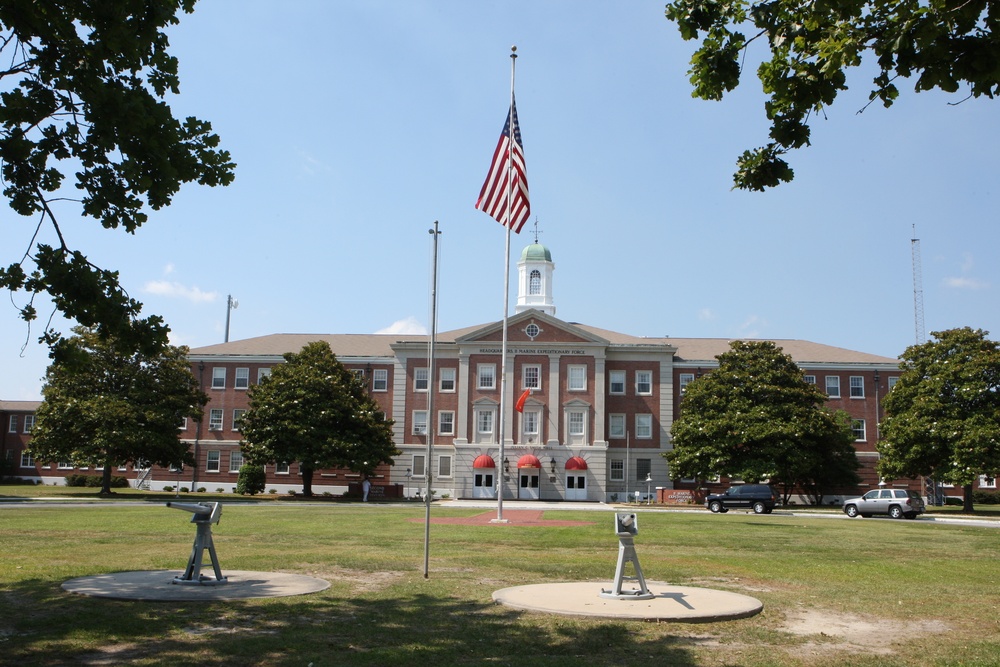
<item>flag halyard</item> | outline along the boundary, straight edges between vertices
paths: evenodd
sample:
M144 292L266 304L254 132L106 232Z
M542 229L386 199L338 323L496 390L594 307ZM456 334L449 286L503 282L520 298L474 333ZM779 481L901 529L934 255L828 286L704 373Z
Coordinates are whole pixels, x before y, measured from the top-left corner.
M504 127L493 156L489 171L474 208L485 212L502 224L511 228L514 232L519 233L530 216L530 208L524 156L515 103L513 99ZM511 199L508 206L508 194Z

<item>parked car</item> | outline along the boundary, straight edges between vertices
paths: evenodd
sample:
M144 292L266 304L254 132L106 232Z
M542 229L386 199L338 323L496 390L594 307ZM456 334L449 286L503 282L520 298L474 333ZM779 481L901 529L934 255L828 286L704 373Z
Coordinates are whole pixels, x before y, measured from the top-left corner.
M705 501L705 507L714 513L724 513L731 509L737 508L752 509L756 514L771 513L778 502L778 495L771 486L763 484L743 484L730 487L724 493L708 495Z
M843 511L850 517L870 517L876 514L885 514L896 519L904 517L911 520L925 511L925 504L918 491L899 489L873 489L860 497L844 500Z

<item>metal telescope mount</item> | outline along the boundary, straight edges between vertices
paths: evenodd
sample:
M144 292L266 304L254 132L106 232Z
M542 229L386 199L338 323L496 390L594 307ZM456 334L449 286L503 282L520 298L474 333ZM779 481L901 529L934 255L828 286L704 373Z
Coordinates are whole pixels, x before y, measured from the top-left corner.
M196 524L197 530L191 554L184 574L171 580L174 584L197 585L214 585L227 583L227 577L222 576L212 536L212 525L220 522L222 505L218 502L190 503L167 502L166 506L175 509L192 512L191 523ZM209 552L210 559L214 569L215 578L201 574L204 550Z
M619 540L619 550L616 573L612 590L601 589L600 597L604 598L626 600L645 600L654 598L655 594L651 593L646 584L634 545L634 537L637 533L637 515L633 513L615 513L615 527ZM623 584L626 580L638 582L639 589L623 590ZM626 564L631 562L634 567L634 576L625 575Z

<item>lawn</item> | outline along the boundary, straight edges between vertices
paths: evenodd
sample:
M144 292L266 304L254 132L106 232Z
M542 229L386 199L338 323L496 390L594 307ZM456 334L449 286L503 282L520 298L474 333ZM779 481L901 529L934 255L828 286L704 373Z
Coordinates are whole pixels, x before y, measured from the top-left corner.
M492 604L491 592L507 586L558 581L611 582L618 550L609 514L571 509L546 512L545 518L589 522L583 526L558 527L431 525L430 577L423 578L423 507L403 504L267 503L257 506L227 504L214 536L222 569L295 572L330 580L331 588L309 596L217 603L113 601L66 594L59 586L66 579L105 572L184 568L194 535L189 516L154 503L70 507L37 503L0 506L0 665L192 665L581 665L997 665L1000 661L1000 530L883 519L847 520L770 515L640 512L637 552L647 580L730 590L762 600L764 613L749 619L696 625L575 619L520 612ZM473 515L483 510L434 507L434 517Z

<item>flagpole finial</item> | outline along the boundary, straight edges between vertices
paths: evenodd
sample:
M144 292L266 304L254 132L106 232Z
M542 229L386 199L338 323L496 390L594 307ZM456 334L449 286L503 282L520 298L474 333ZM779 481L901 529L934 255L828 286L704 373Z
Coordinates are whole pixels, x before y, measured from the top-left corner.
M509 56L513 59L517 59L517 55L516 53L517 49L516 45L512 45L511 50L511 56Z

